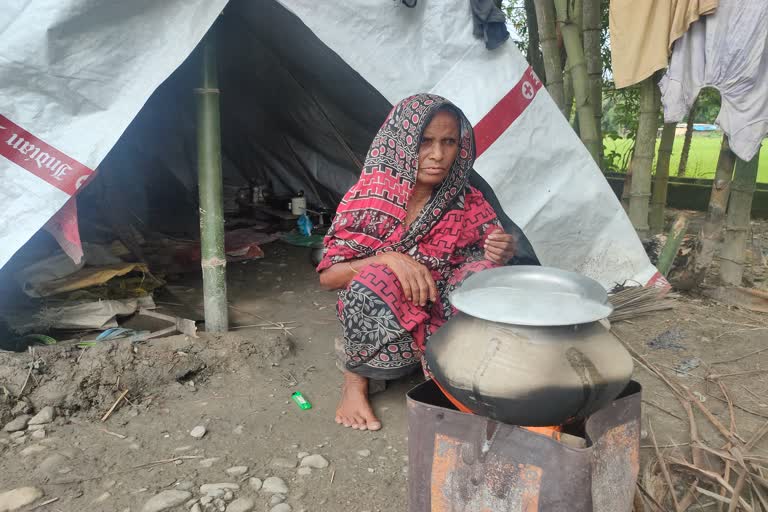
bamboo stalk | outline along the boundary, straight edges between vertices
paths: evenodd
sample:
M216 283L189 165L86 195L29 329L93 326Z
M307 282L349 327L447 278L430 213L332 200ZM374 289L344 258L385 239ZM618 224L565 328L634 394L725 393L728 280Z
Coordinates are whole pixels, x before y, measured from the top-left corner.
M653 188L650 208L649 221L649 226L652 233L659 233L663 231L664 227L664 213L667 201L667 197L670 161L674 143L675 133L675 123L666 123L663 128L658 151L658 155L655 174L653 180Z
M601 141L601 152L598 161L600 167L604 169L604 160L602 150L602 131L601 127L602 117L602 84L603 64L601 52L601 41L602 17L600 0L582 0L582 32L587 71L589 79L589 96L593 111L598 140Z
M693 261L676 280L676 288L681 289L691 289L699 285L703 280L714 258L722 230L730 195L730 188L736 157L730 149L728 137L723 135L716 173L713 183L708 208L707 217L699 232L698 243L693 257Z
M560 110L567 117L569 113L564 111L563 73L561 63L561 54L557 38L555 9L554 0L534 0L536 16L538 25L546 77L546 89Z
M579 128L580 138L589 151L595 161L599 164L602 151L602 143L599 139L597 127L595 123L594 110L590 102L589 80L583 47L581 42L580 29L576 21L573 9L573 0L555 0L555 8L557 15L557 21L561 32L568 57L569 68L565 72L570 72L572 76L576 106L579 117Z
M688 226L688 216L684 213L678 214L678 216L669 233L665 244L660 254L657 265L659 272L666 277L669 273L684 237Z
M747 234L750 228L751 210L758 168L759 150L751 161L747 162L737 158L733 182L731 186L731 197L727 213L725 235L721 253L720 278L726 285L740 286L743 278Z
M660 93L652 77L641 82L639 123L634 153L631 166L632 180L630 198L629 216L632 223L641 239L646 238L649 231L648 218L651 178L651 172L658 122L658 117L660 106Z
M197 133L198 139L198 166L200 209L201 247L201 264L203 279L205 326L207 332L226 332L228 328L228 319L226 277L226 261L224 241L223 188L221 160L220 119L216 50L214 38L215 32L211 31L202 45L202 87L197 89L198 105Z
M694 120L698 107L698 97L689 110L685 136L678 169L677 172L677 176L685 176L686 172L688 158L689 156L692 139Z
M540 42L538 22L536 14L535 4L534 0L524 0L524 7L526 15L526 23L528 31L528 60L537 76L546 84L546 72L543 57L540 48Z

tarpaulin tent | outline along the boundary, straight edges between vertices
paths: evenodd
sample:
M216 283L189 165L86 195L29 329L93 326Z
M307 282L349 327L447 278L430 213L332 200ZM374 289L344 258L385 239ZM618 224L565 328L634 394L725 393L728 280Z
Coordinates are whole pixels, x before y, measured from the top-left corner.
M0 17L0 194L0 266L66 204L71 209L58 217L71 220L72 196L82 188L95 187L103 177L111 210L141 216L154 208L171 218L196 224L194 88L199 85L195 48L214 22L217 26L222 114L221 122L225 180L235 183L267 177L278 191L305 190L310 201L331 206L357 177L360 160L391 104L412 93L426 91L446 96L463 109L475 127L478 144L477 171L493 189L505 214L523 228L543 264L584 272L607 286L627 280L648 283L656 274L622 208L594 162L514 45L506 44L490 52L473 34L469 1L419 2L414 9L390 0L325 1L305 0L181 0L118 2L103 0L11 0ZM69 231L59 223L47 226L54 234ZM104 174L88 186L94 174Z

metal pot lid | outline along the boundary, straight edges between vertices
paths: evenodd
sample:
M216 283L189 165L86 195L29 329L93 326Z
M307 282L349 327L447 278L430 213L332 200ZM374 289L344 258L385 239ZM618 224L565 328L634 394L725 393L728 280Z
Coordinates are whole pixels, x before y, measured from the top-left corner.
M450 297L450 303L460 311L477 318L497 322L525 326L558 326L590 323L608 317L613 310L606 291L598 282L580 274L550 267L532 266L508 266L483 271L469 277Z

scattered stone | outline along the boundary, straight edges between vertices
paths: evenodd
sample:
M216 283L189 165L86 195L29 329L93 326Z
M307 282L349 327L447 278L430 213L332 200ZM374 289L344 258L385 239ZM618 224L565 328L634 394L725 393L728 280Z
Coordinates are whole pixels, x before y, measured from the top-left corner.
M187 501L185 505L186 508L190 508L197 504L199 500L198 499L193 497L193 498Z
M0 512L8 512L18 510L34 502L43 496L43 492L39 489L32 487L21 487L0 494Z
M234 495L233 492L228 490L229 491L226 491L223 497L223 498L225 502L229 502L233 500L234 499Z
M222 489L212 489L208 491L206 495L214 499L221 498L223 498L226 492Z
M200 494L207 494L211 491L216 490L222 490L224 491L229 490L236 491L240 489L239 485L235 483L212 483L208 484L203 484L200 488Z
M20 454L21 456L26 457L38 454L47 450L46 446L38 444L29 446L21 451Z
M154 496L146 502L141 510L143 512L160 512L180 505L188 500L192 497L191 493L186 491L172 490L165 490Z
M190 431L190 435L194 438L199 439L203 438L206 434L207 430L204 426L200 425L195 427Z
M312 473L312 469L308 467L300 467L297 472L299 476L307 476L311 474Z
M11 433L9 437L13 440L17 439L26 435L24 431L16 431L12 433Z
M291 512L292 510L291 506L286 503L282 503L275 506L270 509L270 512Z
M25 429L31 417L28 415L24 414L17 417L5 425L4 430L7 432L15 432L20 431Z
M226 509L226 504L223 500L219 498L214 500L214 505L220 512L224 512Z
M270 477L265 479L262 486L262 490L267 493L274 494L288 494L288 489L287 485L284 480L278 477Z
M241 435L242 434L244 430L244 426L242 425L238 425L233 429L233 433L237 435Z
M213 457L215 458L209 458L201 460L200 460L199 464L201 467L208 468L212 467L214 463L221 459L217 457Z
M45 430L41 429L42 430L38 430L34 431L31 435L31 438L34 439L40 440L45 438L46 434Z
M111 493L107 492L104 492L91 503L95 504L102 503L106 501L111 497Z
M272 467L279 468L291 469L296 468L298 461L284 458L274 458L271 463Z
M323 469L329 466L329 461L322 456L322 455L317 454L311 455L302 459L301 464L302 467L309 467L315 469Z
M55 412L54 408L50 406L46 406L41 410L33 417L29 421L29 425L44 425L50 423L54 420L55 416Z
M248 481L250 486L252 490L257 491L261 490L263 483L261 479L255 477L251 477Z
M270 502L270 506L273 506L282 503L286 501L286 496L285 496L281 494L276 494L271 497Z
M0 438L0 445L9 445L10 443L10 439Z
M106 489L109 489L115 486L117 483L115 480L109 479L102 482L102 487Z
M202 512L202 510L201 505L196 503L191 507L190 512Z
M252 510L255 506L255 502L251 499L247 498L238 498L238 499L229 504L226 509L226 512L248 512Z
M22 414L26 414L30 413L32 409L29 403L23 400L20 401L12 408L11 415L16 416Z
M178 452L182 452L191 450L194 447L190 445L186 445L184 446L178 447L173 451Z
M32 424L28 425L27 430L31 432L42 430L46 428L46 425L30 425Z
M365 449L357 451L357 455L361 457L368 457L371 455L371 451L368 449Z
M310 453L306 452L299 452L297 455L298 459L302 459L310 455Z
M176 484L176 488L177 490L186 491L191 491L195 484L191 481L181 481Z
M208 496L204 496L200 498L200 501L201 505L206 506L212 503L213 499L213 498Z
M248 467L246 466L235 466L229 468L225 471L228 475L233 476L241 476L247 473L248 471Z
M22 444L27 440L27 436L26 435L22 435L13 440L16 445L20 445Z

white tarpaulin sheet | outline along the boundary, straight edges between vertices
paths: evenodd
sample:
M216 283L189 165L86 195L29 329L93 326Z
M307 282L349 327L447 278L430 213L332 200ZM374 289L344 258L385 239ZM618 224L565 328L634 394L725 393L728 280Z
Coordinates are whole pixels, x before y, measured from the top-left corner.
M584 272L607 286L628 280L646 283L656 274L621 206L590 156L512 43L490 52L474 37L468 0L424 1L413 10L391 0L326 1L319 8L317 0L279 0L325 44L390 103L416 92L431 92L447 96L465 112L476 128L479 154L476 169L496 192L505 213L524 230L543 264ZM225 0L179 0L120 2L81 0L16 0L4 9L0 29L0 168L5 184L0 190L5 215L0 218L0 266L74 194L110 150L150 95L188 56L225 5ZM273 34L271 52L260 54L255 45L269 31L271 20L257 19L277 12L275 0L232 1L227 10L237 7L243 31L225 30L223 46L240 52L254 64L253 76L238 75L251 67L236 61L222 64L223 108L238 93L244 106L250 89L270 97L255 116L249 108L222 115L224 163L241 169L256 156L271 167L300 167L301 173L310 196L321 198L348 185L354 177L347 160L323 151L336 134L320 129L322 119L336 125L342 133L355 133L354 125L366 115L365 93L344 103L349 76L336 74L336 68L317 68L318 48L297 37L285 27L283 40ZM165 110L169 119L181 119L169 103L170 94L140 122L134 122L126 136L135 151L156 159L148 148L159 145L179 154L174 165L194 157L181 141L171 145L171 130L190 132L189 123L168 122L161 128L163 140L155 140ZM287 108L276 108L281 92L264 88L264 81L276 73L317 86L307 94L307 108L286 116ZM283 128L285 151L274 153L275 144L261 143ZM281 64L306 52L306 65L278 70ZM134 168L114 157L114 167L127 181ZM227 84L247 79L251 82L227 96ZM351 139L351 151L364 154L365 141ZM186 170L177 174L179 181L190 181ZM233 126L247 139L239 144ZM278 122L268 125L264 120L271 114ZM192 118L188 109L182 112L185 120Z

